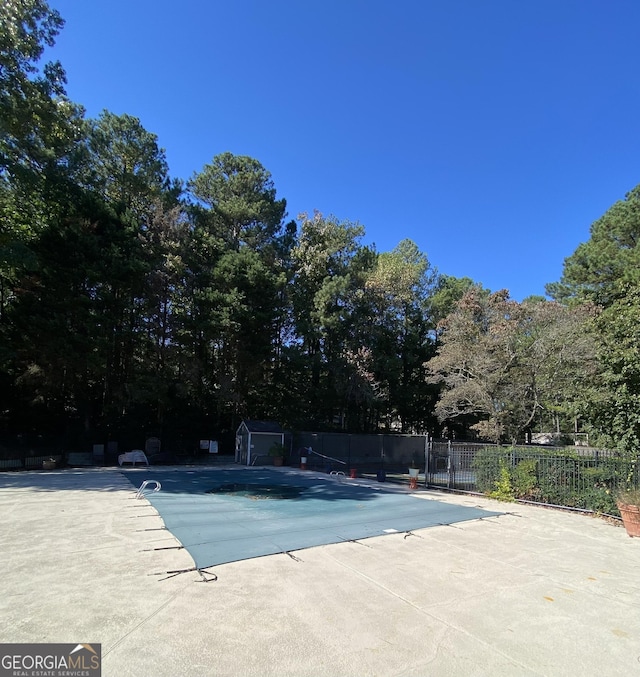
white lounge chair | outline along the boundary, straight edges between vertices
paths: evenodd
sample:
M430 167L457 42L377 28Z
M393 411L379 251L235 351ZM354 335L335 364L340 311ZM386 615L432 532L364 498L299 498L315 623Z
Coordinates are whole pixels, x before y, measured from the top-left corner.
M143 463L149 466L149 463L146 454L141 450L132 450L132 451L121 454L118 456L118 460L120 467L125 463L131 463L134 467L138 463Z

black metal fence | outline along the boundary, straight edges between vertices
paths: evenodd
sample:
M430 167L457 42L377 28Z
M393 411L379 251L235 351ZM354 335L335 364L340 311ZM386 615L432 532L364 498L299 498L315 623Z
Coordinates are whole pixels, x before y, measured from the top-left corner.
M575 508L616 515L615 494L619 488L632 486L640 489L640 460L621 455L617 452L584 447L567 448L521 447L504 447L493 445L444 441L430 441L426 478L427 486L482 493L504 500L523 500L552 505Z
M14 435L0 434L0 471L6 470L35 469L42 468L43 464L52 460L59 464L63 462L62 442L59 438L50 436L28 435Z

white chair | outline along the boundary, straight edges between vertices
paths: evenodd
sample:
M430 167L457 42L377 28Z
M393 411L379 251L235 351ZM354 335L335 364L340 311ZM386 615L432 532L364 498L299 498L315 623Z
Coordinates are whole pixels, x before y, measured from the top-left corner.
M135 467L136 463L143 463L149 466L149 463L146 454L141 450L132 450L132 451L121 454L118 456L118 460L120 467L125 463L131 463Z

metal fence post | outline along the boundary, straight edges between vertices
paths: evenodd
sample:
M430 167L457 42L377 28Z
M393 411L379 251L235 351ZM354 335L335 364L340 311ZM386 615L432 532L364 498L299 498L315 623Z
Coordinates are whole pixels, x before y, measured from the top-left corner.
M425 435L424 457L425 463L425 478L424 483L425 489L428 485L429 463L429 457L430 459L429 450L429 435L427 432Z

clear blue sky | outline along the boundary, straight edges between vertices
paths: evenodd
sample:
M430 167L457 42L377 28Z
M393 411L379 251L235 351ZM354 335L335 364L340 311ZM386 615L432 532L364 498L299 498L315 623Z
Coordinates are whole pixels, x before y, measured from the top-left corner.
M272 173L279 197L287 198L289 217L314 209L365 225L365 241L386 252L404 238L412 238L441 273L470 277L493 290L507 287L516 300L544 292L544 284L560 278L564 258L589 237L589 225L640 181L640 38L639 0L180 0L49 0L67 22L50 57L59 58L68 73L68 94L94 117L103 109L139 117L146 129L158 135L174 177L187 179L222 151L255 157Z

